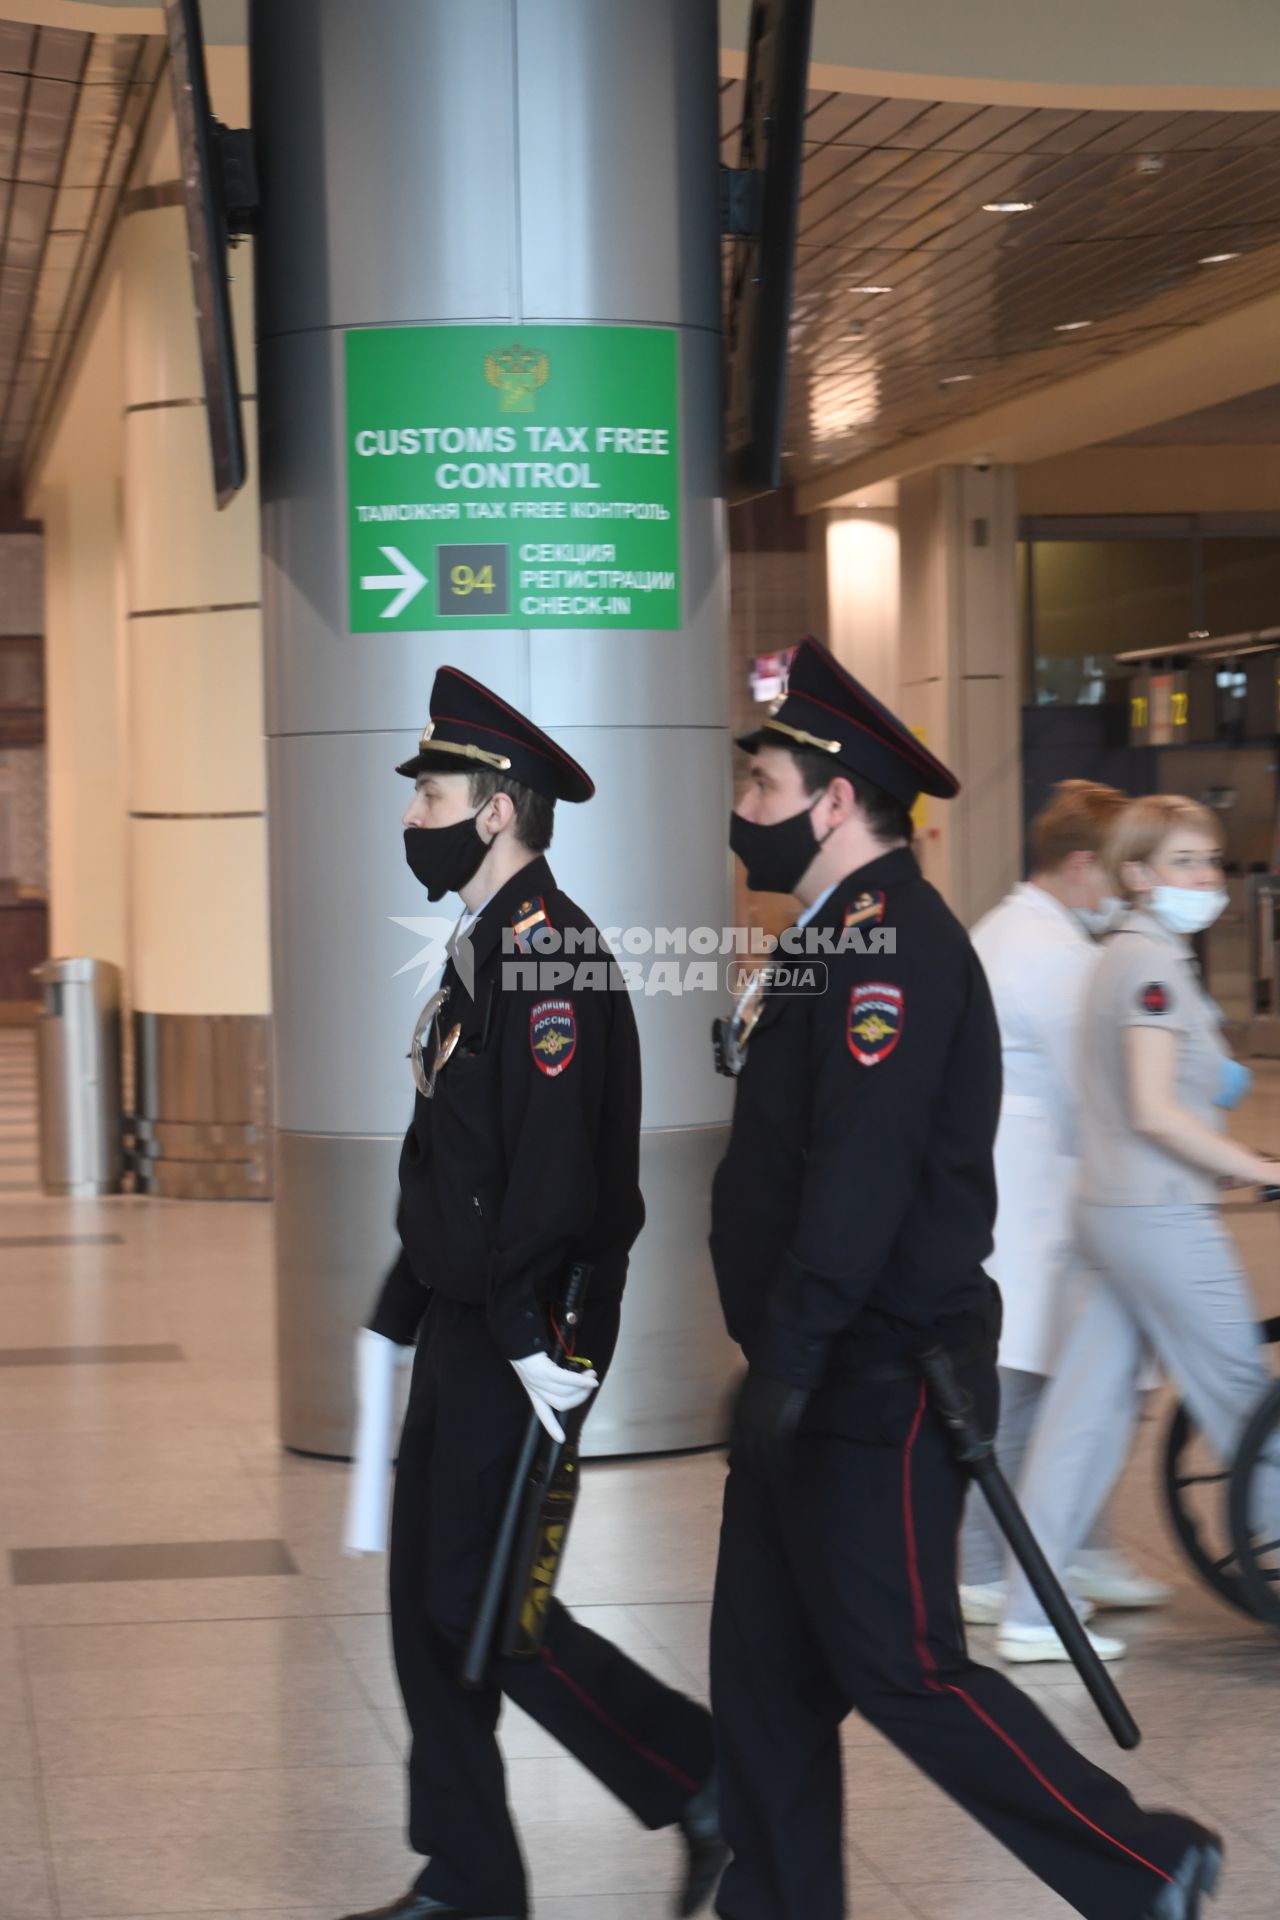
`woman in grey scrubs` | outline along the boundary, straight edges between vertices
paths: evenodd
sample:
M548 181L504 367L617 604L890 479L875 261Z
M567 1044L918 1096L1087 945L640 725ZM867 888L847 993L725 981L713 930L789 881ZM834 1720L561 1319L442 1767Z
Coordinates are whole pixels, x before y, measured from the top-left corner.
M1222 1462L1231 1462L1243 1427L1271 1380L1257 1332L1257 1310L1216 1202L1221 1183L1280 1183L1280 1166L1226 1137L1222 1109L1238 1096L1238 1069L1222 1041L1218 1014L1200 982L1188 936L1211 925L1225 906L1219 829L1212 813L1184 798L1165 795L1138 799L1119 817L1104 848L1104 862L1129 909L1109 941L1088 988L1080 1027L1079 1116L1081 1159L1074 1227L1094 1284L1042 1407L1022 1488L1028 1519L1061 1576L1103 1506L1125 1461L1146 1354L1153 1351ZM1066 1657L1025 1580L1015 1571L996 1648L1007 1661L1034 1661ZM1093 1636L1103 1658L1118 1658L1124 1643Z

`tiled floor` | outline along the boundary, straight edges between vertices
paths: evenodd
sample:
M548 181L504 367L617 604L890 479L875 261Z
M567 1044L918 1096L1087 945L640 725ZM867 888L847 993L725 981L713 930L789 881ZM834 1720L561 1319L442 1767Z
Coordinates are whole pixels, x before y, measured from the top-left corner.
M0 1153L15 1155L0 1192L0 1920L156 1920L272 1913L316 1920L397 1895L414 1870L402 1836L402 1722L387 1650L381 1560L347 1561L337 1550L344 1470L282 1456L274 1437L269 1208L124 1199L76 1204L41 1200L33 1191L30 1036L0 1033ZM1147 1737L1131 1759L1111 1747L1071 1673L1049 1669L1032 1686L1054 1717L1148 1801L1198 1809L1228 1833L1231 1869L1213 1920L1262 1920L1280 1911L1280 1643L1227 1611L1187 1577L1158 1511L1151 1422L1121 1493L1119 1531L1143 1562L1178 1582L1169 1612L1133 1622L1123 1684ZM701 1694L722 1463L709 1458L591 1468L563 1593L588 1619L675 1682ZM858 1723L847 1729L850 1910L860 1920L1048 1920L1066 1910ZM527 1720L512 1712L503 1727L511 1781L543 1920L653 1920L667 1911L676 1858L669 1838L646 1836ZM1280 1218L1253 1211L1238 1217L1241 1242L1266 1306L1276 1311ZM1270 1070L1243 1123L1258 1143L1280 1144L1280 1069ZM261 1564L294 1565L296 1572L244 1572L246 1541ZM14 1569L56 1574L23 1585ZM60 1557L12 1560L13 1549Z

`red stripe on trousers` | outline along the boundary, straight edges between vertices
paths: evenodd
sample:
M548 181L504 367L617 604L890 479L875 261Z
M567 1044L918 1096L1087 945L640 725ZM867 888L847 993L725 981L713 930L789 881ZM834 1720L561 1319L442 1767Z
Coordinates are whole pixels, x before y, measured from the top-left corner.
M1171 1876L1103 1830L1072 1804L1045 1776L1016 1742L960 1686L940 1682L928 1642L926 1605L919 1568L913 1506L912 1471L914 1450L927 1406L927 1387L922 1381L918 1404L905 1448L903 1483L903 1514L909 1582L911 1586L916 1650L926 1685L932 1692L950 1692L961 1700L985 1727L997 1736L1042 1787L1075 1818L1094 1833L1164 1881L1171 1882Z
M700 1792L702 1784L692 1780L673 1764L640 1743L624 1728L613 1720L609 1714L576 1682L555 1664L549 1651L543 1647L542 1658L550 1673L564 1685L594 1716L607 1730L620 1739L637 1755L670 1776L693 1796Z

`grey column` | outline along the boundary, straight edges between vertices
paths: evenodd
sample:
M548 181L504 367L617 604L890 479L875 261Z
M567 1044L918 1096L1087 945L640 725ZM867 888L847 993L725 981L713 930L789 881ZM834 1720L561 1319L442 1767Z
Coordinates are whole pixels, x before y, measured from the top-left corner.
M253 112L265 198L257 277L276 1087L281 1433L289 1447L341 1454L349 1445L351 1345L394 1250L395 1161L412 1102L405 1052L417 1005L411 977L395 977L414 950L395 918L433 912L405 869L398 821L407 790L391 768L417 741L435 668L449 661L489 683L560 740L595 775L599 796L585 808L560 807L553 858L559 880L606 927L723 925L729 905L725 548L721 473L716 2L712 0L256 0L251 17ZM679 632L502 631L351 636L347 623L343 333L350 327L491 322L653 325L679 329L681 397L683 626ZM709 995L637 1001L646 1080L642 1174L650 1218L633 1261L622 1346L589 1436L597 1453L695 1446L717 1438L728 1359L705 1249L710 1174L723 1148L729 1099L708 1064Z

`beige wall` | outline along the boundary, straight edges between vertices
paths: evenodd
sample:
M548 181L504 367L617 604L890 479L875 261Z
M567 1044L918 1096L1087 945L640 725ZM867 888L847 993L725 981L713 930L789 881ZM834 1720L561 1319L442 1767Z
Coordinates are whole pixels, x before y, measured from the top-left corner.
M50 874L50 951L105 959L123 967L127 959L126 779L125 712L121 650L121 594L118 484L108 477L93 476L49 487L42 498L45 538L45 634Z
M124 522L129 703L130 947L134 1004L147 1013L263 1014L269 1008L261 641L257 491L252 482L223 513L215 509L181 209L167 206L130 213L123 232ZM242 365L250 369L248 273L237 279ZM253 440L252 403L247 403L247 435Z
M1021 513L1042 515L1203 513L1276 511L1280 506L1280 447L1250 445L1242 446L1208 446L1092 447L1018 469L1018 506Z
M1016 524L1015 477L1009 469L993 468L985 473L953 467L910 478L900 488L900 713L962 782L956 801L924 800L919 836L924 867L966 924L971 924L1009 889L1021 871L1021 772L1018 637L1015 564Z
M818 0L812 52L816 85L931 99L1027 100L1035 104L1132 107L1218 103L1226 89L1244 92L1240 105L1280 104L1280 43L1273 0L1221 0L1217 6L1191 0L1078 0L1070 7L1039 0L1015 6L1008 0L914 0ZM751 0L719 0L723 46L742 60Z
M896 512L880 510L827 516L828 643L839 661L885 703L893 707L899 699L899 536Z
M911 477L900 484L898 510L829 515L826 527L829 634L836 658L905 719L962 782L961 795L953 802L925 798L917 813L917 848L925 871L968 925L1014 885L1021 872L1020 670L1015 566L1016 491L1014 471L949 468Z

